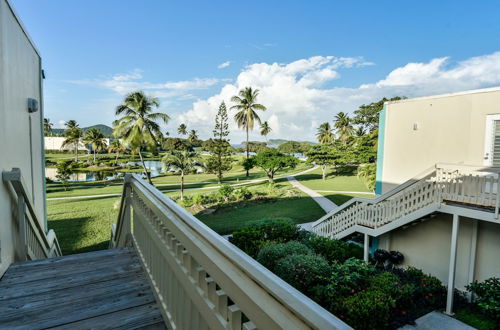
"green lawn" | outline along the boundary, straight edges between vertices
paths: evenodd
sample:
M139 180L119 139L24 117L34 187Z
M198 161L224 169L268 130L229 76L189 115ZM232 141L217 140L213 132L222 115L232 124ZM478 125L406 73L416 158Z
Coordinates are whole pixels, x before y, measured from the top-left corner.
M356 176L337 176L331 173L331 171L327 173L327 177L326 180L322 180L322 172L319 168L313 171L296 177L302 184L314 190L344 191L361 192L370 192L367 188L363 181Z
M326 197L339 206L350 200L350 199L354 197L372 198L376 195L360 194L343 194L335 193L321 192L319 193Z

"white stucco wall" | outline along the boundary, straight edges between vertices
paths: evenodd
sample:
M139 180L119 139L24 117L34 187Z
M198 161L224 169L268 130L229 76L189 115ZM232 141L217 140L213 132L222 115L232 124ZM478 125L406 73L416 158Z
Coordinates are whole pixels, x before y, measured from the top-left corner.
M0 171L10 170L15 167L20 168L28 190L31 196L34 209L44 228L45 226L45 200L44 189L42 123L43 117L41 91L41 60L36 50L17 19L6 0L0 0L0 147ZM16 205L12 198L11 192L4 183L0 183L0 245L1 249L0 276L15 258L15 245L17 241L17 224L13 222L13 216ZM31 114L27 110L27 98L37 99L39 103L39 111Z
M74 146L72 145L65 146L63 149L62 145L65 139L65 137L50 137L46 136L45 138L44 136L44 141L45 149L48 150L65 150L72 151L74 150ZM88 150L83 143L80 143L78 147L79 152L80 151L88 151Z

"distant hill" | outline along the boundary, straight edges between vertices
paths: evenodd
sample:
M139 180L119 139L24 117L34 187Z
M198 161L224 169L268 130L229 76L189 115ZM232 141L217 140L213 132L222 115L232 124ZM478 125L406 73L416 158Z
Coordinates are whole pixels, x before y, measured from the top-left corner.
M273 145L278 146L287 142L291 140L279 139L269 139L268 142L269 145ZM316 144L316 143L308 141L296 141L299 142L303 142L308 143L313 145Z
M114 130L110 127L106 125L101 124L97 124L97 125L90 126L88 127L84 127L83 130L84 132L92 128L94 128L100 131L105 137L109 137L112 135L113 131ZM60 128L53 128L52 131L53 134L58 135L63 135L65 130L66 129Z

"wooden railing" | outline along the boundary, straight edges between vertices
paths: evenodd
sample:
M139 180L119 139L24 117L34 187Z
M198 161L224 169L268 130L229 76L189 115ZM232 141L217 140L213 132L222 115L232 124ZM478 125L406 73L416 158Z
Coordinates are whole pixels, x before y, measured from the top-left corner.
M430 169L390 191L374 199L360 198L353 198L348 202L324 216L312 225L312 231L323 236L332 237L356 225L375 229L402 218L424 208L429 205L453 202L480 207L487 211L494 212L495 218L499 216L500 196L497 192L500 178L499 174L500 168L445 164L438 164Z
M272 273L205 225L160 192L135 175L126 175L118 221L112 232L111 247L134 246L138 253L149 278L167 326L173 329L351 329L347 325Z
M11 185L17 197L17 210L16 214L19 231L18 232L19 241L18 244L19 254L23 260L31 260L55 257L62 255L58 241L54 231L49 229L47 235L40 224L32 205L30 197L23 180L20 169L14 168L10 171L6 171L2 172L2 178L4 182Z

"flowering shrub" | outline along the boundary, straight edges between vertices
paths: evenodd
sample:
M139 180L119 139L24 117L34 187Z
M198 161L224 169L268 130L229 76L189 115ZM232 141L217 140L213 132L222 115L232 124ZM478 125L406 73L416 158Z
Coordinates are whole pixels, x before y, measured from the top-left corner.
M274 272L276 265L279 260L288 256L295 255L309 255L313 252L305 245L295 241L292 241L287 243L272 244L270 245L264 246L258 254L257 261L263 265L270 270Z
M385 329L389 328L390 321L392 310L395 306L395 300L388 294L378 290L369 290L365 291L359 292L345 299L343 306L346 314L339 314L340 318L345 320L349 324L360 330L368 329L372 330L379 329Z
M476 301L477 301L477 305L482 311L484 313L500 323L500 278L493 277L485 280L484 282L479 282L475 281L466 287L469 291L473 293L477 296Z
M323 285L330 271L330 267L327 262L323 257L316 255L306 255L303 254L299 255L291 255L277 261L275 269L276 274L288 283L307 295L316 290L315 287Z
M316 253L322 255L325 259L331 263L336 262L343 262L352 257L360 259L364 258L363 257L363 249L359 246L354 244L341 241L320 236L312 236L307 241L303 242L308 245Z

